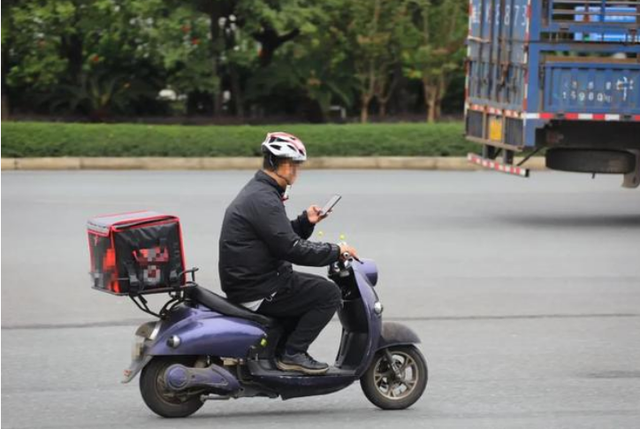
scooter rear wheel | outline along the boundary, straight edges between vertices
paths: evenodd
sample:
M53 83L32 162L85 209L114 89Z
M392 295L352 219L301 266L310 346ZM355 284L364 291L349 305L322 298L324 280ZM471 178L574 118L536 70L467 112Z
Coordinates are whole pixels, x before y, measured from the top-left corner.
M183 357L162 357L151 360L144 368L140 376L140 389L142 397L147 406L155 413L163 417L172 418L186 417L196 412L202 407L203 403L199 394L177 393L172 392L166 387L164 379L165 372L168 367L177 363L189 366L193 366L195 362L195 358Z
M391 355L396 371L392 368L384 350L379 351L374 358L370 366L360 379L362 390L371 403L384 410L393 410L406 409L415 403L423 394L428 380L428 372L426 360L419 350L413 346L398 346L387 349Z

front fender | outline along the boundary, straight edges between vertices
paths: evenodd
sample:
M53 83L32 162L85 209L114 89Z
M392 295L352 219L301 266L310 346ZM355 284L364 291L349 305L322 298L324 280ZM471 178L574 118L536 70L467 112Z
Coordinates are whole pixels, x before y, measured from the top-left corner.
M406 326L399 323L391 322L384 322L382 326L382 331L378 343L377 350L379 350L393 346L416 344L421 342L418 336L413 330Z

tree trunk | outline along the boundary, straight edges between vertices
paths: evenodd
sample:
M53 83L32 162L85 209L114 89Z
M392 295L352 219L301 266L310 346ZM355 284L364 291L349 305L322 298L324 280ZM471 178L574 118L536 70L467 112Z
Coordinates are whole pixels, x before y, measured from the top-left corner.
M438 84L436 97L435 108L436 106L435 119L438 120L442 117L441 116L442 100L446 92L446 88L447 82L445 76L441 76Z
M79 86L81 82L82 69L84 60L83 49L83 45L84 35L80 26L80 4L76 1L72 2L74 7L72 27L74 31L70 34L61 36L60 41L60 56L67 60L67 74L69 81L72 85Z
M241 85L240 78L237 67L233 65L230 65L229 69L231 84L232 93L232 97L234 101L235 109L236 116L242 119L244 118L244 103Z
M379 104L379 117L385 118L387 114L387 106L393 94L398 81L397 77L394 70L394 76L392 77L390 82L382 77L384 72L381 73L381 77L378 82L377 90L375 94ZM385 88L385 83L388 84ZM385 93L385 89L387 91L385 95Z
M1 120L5 120L9 119L10 112L9 99L8 95L4 94L2 94L1 99Z
M62 36L60 42L61 42L60 46L61 56L67 59L67 75L71 84L80 86L83 62L83 39L77 34L73 34L69 36Z
M9 62L8 48L3 49L1 54L2 60L1 92L1 119L5 120L9 119L10 111L10 102L7 85L6 78L10 69ZM10 46L11 42L6 45Z
M222 15L219 6L217 6L217 2L213 2L213 6L210 10L210 22L211 46L211 65L213 74L218 77L219 84L217 90L213 95L213 115L216 117L222 113L222 106L223 102L222 97L222 92L221 88L222 76L220 76L219 61L218 61L224 42L221 35L221 31L219 21Z
M426 78L423 82L424 95L425 101L425 105L427 109L427 122L431 123L435 122L436 116L436 111L437 91L434 87Z
M368 113L369 105L372 97L364 96L362 98L362 104L360 118L360 122L363 123L367 123L368 121Z
M380 118L386 118L386 108L388 101L388 100L381 101L383 100L379 99L379 114Z
M427 122L430 123L434 123L436 119L436 105L435 98L434 96L430 96L427 105L428 111L427 118Z
M276 30L268 26L264 26L261 32L253 34L254 39L261 44L260 59L260 63L261 67L267 67L271 62L275 51L283 44L295 38L300 34L300 30L296 28L289 32L283 35L279 35Z

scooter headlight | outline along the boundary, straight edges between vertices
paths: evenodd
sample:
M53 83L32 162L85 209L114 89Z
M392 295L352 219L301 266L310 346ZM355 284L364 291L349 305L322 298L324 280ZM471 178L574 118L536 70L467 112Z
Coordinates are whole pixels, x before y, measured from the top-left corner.
M384 308L381 302L377 301L375 303L373 308L375 313L378 315L382 314Z

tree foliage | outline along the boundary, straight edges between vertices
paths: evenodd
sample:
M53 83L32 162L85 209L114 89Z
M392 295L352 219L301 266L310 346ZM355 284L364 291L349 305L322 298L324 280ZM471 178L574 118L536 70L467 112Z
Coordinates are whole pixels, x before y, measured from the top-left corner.
M218 117L230 116L307 115L308 120L327 121L334 105L367 121L372 110L384 117L390 107L398 112L428 110L430 121L439 117L441 101L453 76L461 72L466 0L37 0L7 1L2 14L2 81L3 103L7 95L13 111L85 114L98 121L114 115L146 115L180 113L208 114ZM422 86L412 85L412 79L418 80ZM416 100L424 100L422 109Z
M410 6L414 12L414 24L413 28L415 45L404 53L404 61L407 75L411 78L418 79L423 83L424 99L427 109L427 120L433 123L440 115L440 105L451 79L462 68L464 55L463 47L467 20L466 9L468 5L465 1L457 0L411 0Z

